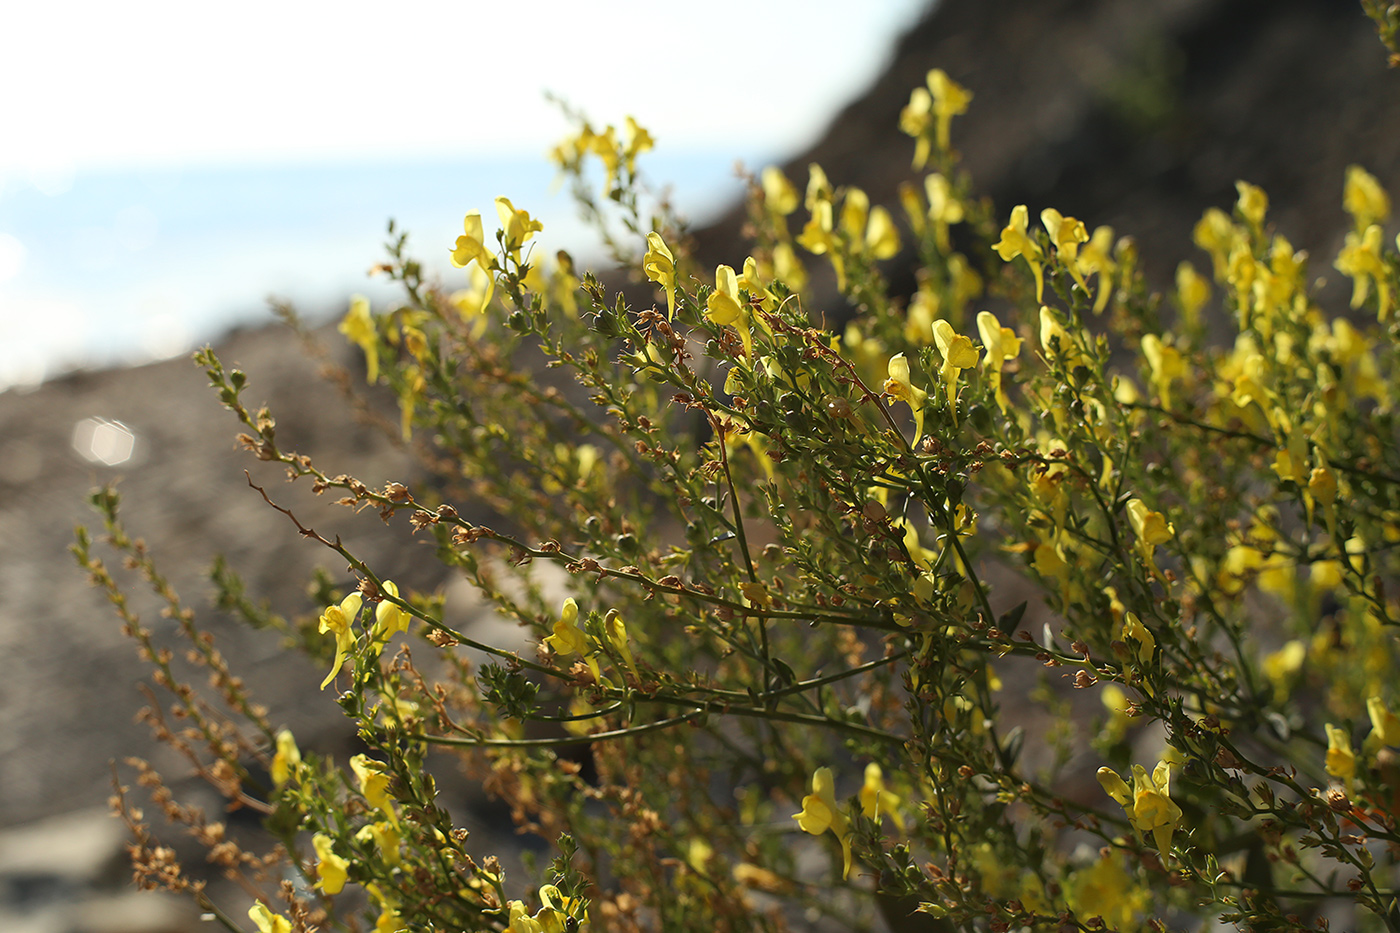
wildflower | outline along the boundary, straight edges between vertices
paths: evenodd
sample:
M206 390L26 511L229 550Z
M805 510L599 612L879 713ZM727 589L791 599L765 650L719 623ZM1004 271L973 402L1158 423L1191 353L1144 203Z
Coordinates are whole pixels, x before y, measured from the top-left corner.
M904 831L904 821L897 809L901 801L899 797L886 789L883 781L882 772L878 764L872 762L867 765L864 775L864 783L858 795L864 815L878 823L883 813L890 814L900 832Z
M915 170L922 170L926 164L930 149L930 143L927 131L932 122L933 106L933 97L925 87L915 87L911 93L909 103L902 109L899 120L899 125L902 132L916 139L916 147L912 165Z
M563 657L575 654L585 655L589 649L588 639L577 625L579 611L576 601L570 597L563 602L560 619L553 626L553 634L545 638L545 642L558 654Z
M759 272L757 261L752 257L747 257L744 263L742 272L737 279L738 287L749 293L750 297L758 301L760 308L770 312L776 308L778 303L776 296L765 287ZM765 323L759 318L760 325Z
M352 621L360 609L362 598L358 591L350 593L338 606L330 606L323 611L319 619L318 630L321 634L333 633L336 639L336 652L332 667L319 687L323 690L338 673L355 641L355 636L351 628Z
M870 213L864 237L864 246L876 260L882 260L891 258L898 254L901 245L899 235L889 212L882 206L876 206Z
M849 822L838 808L834 795L834 780L830 768L822 767L814 772L812 783L813 792L802 799L802 811L793 817L804 832L814 835L820 835L828 830L835 834L842 845L843 859L843 879L849 876L852 860Z
M956 404L957 386L961 370L971 368L977 364L978 355L970 339L965 336L957 334L946 320L940 319L933 324L933 331L935 342L943 358L943 363L940 370L940 376L946 387L948 400L954 423L956 427Z
M1056 248L1056 256L1059 262L1066 267L1077 284L1087 292L1087 287L1077 265L1079 244L1089 242L1089 237L1085 225L1075 218L1063 216L1054 208L1047 208L1040 213L1042 222Z
M487 321L485 312L494 293L495 278L478 264L471 266L468 272L468 288L455 291L449 296L449 301L464 321L473 323L472 333L473 337L480 337L485 329Z
M1113 290L1113 279L1117 266L1110 253L1113 236L1113 228L1106 226L1098 226L1076 257L1074 268L1082 277L1098 274L1098 291L1093 307L1094 314L1102 313Z
M1228 259L1236 238L1236 228L1228 215L1218 208L1213 207L1206 210L1193 229L1193 242L1199 247L1209 253L1212 259L1215 279L1223 282L1226 277Z
M649 232L646 237L648 248L643 258L643 269L648 279L661 285L666 293L668 305L668 316L674 318L676 285L674 257L658 232Z
M1261 188L1240 180L1235 183L1238 193L1237 208L1241 214L1253 227L1261 227L1268 207L1268 200L1267 195Z
M737 278L731 266L721 264L717 267L715 291L708 297L706 317L718 325L736 327L743 342L745 357L752 357L752 339L748 324L748 311L740 302Z
M1021 341L1012 329L1001 326L999 321L992 312L982 311L977 316L977 324L984 350L982 370L992 387L998 405L1003 414L1007 409L1009 402L1002 384L1002 368L1005 362L1019 356Z
M929 205L927 213L928 219L934 223L935 241L941 251L946 253L951 249L948 230L950 225L963 222L965 214L963 204L953 195L950 181L941 173L932 173L925 178L925 188Z
M654 148L655 141L648 130L638 124L632 116L626 116L623 134L623 158L629 174L635 174L635 158L643 152L650 151Z
M371 384L377 381L379 368L379 344L377 330L371 313L368 299L361 295L355 295L351 301L349 310L338 326L338 331L350 341L360 347L366 356L367 370L367 382Z
M544 933L544 927L536 920L529 915L523 903L518 900L510 900L507 905L509 918L507 929L508 933Z
M315 885L326 894L331 895L341 893L348 878L348 861L333 852L333 840L325 834L318 833L313 836L313 847L318 859L315 871L318 879Z
M1174 533L1174 527L1168 523L1162 513L1149 510L1142 500L1133 497L1127 504L1126 508L1130 523L1137 538L1138 546L1145 559L1150 560L1154 548L1169 541Z
M620 614L615 610L610 610L605 617L604 627L610 644L622 657L625 665L635 678L640 676L630 647L626 626Z
M909 365L906 356L901 352L890 359L888 363L888 377L883 387L884 394L908 404L916 421L916 433L912 443L917 444L922 435L924 416L923 406L927 396L926 392L912 385Z
M950 126L952 117L966 113L972 97L972 93L954 81L941 69L935 68L928 73L926 81L932 96L932 109L936 122L936 143L940 151L947 151L950 146Z
M352 757L350 761L352 772L356 775L362 794L369 804L382 812L396 823L397 819L394 807L394 799L389 792L390 776L383 770L382 763L361 754Z
M1186 363L1179 350L1165 343L1156 334L1146 334L1141 341L1141 349L1150 369L1162 407L1168 409L1172 408L1171 395L1171 386L1173 381L1186 376L1188 371Z
M396 633L408 631L412 616L398 605L388 599L381 599L375 610L375 622L372 633L373 642L381 648ZM396 600L399 596L398 588L392 581L384 580L382 586L383 591Z
M1041 263L1043 256L1040 248L1027 234L1028 212L1025 205L1017 205L1012 210L1008 224L1001 232L1001 238L993 247L1004 262L1009 262L1018 256L1024 258L1032 271L1036 284L1036 301L1042 301L1043 281Z
M1345 210L1354 218L1357 231L1361 231L1376 223L1383 223L1389 218L1391 206L1388 194L1375 178L1358 165L1348 166L1344 184L1343 203Z
M1103 789L1125 809L1130 824L1140 840L1145 834L1150 834L1159 853L1166 859L1170 856L1172 836L1181 823L1182 811L1171 799L1169 790L1170 766L1167 761L1160 761L1150 776L1142 765L1133 765L1133 784L1131 789L1115 771L1107 767L1100 768L1096 775Z
M520 252L526 242L530 240L535 232L542 231L543 226L540 221L532 219L527 211L515 208L510 200L504 197L497 197L494 202L503 228L506 250L513 259L520 262Z
M1101 917L1111 929L1131 929L1138 914L1146 910L1150 904L1150 897L1146 891L1136 885L1124 866L1122 857L1111 851L1089 867L1073 872L1069 879L1066 892L1067 901L1081 919Z
M1151 663L1156 647L1155 639L1152 634L1134 613L1126 612L1123 619L1122 632L1122 639L1136 641L1139 646L1136 653L1139 664L1144 665Z
M451 253L451 261L455 267L462 268L474 261L485 271L489 271L494 263L494 257L487 248L482 220L479 211L471 211L464 216L464 235L457 238L454 248Z
M779 216L787 216L795 211L799 203L796 189L780 169L775 166L767 166L761 173L760 180L767 207Z
M297 773L301 764L301 756L293 734L288 729L281 729L276 736L276 750L270 768L270 774L275 786L282 787Z
M1368 714L1372 724L1372 734L1381 745L1390 746L1400 746L1400 717L1390 711L1381 697L1373 696L1367 699Z
M401 860L400 846L401 842L401 835L399 829L394 823L386 821L378 821L362 827L356 834L356 838L361 841L372 840L380 852L386 865L392 867L399 864Z
M248 910L248 915L258 928L259 933L291 933L291 923L281 915L272 913L264 902L258 901Z
M1356 759L1351 744L1350 737L1347 731L1327 723L1325 728L1328 739L1328 746L1325 758L1325 769L1328 775L1342 779L1349 795L1356 770Z
M1210 298L1211 288L1208 280L1201 276L1190 262L1184 261L1178 265L1175 278L1177 297L1184 318L1189 325L1193 326L1198 322L1200 309Z
M1354 232L1346 234L1344 245L1333 264L1337 270L1352 278L1354 284L1351 307L1358 308L1364 303L1369 294L1371 282L1376 283L1379 303L1378 317L1382 322L1388 319L1390 308L1390 289L1385 266L1381 254L1381 243L1382 229L1373 223L1360 235Z

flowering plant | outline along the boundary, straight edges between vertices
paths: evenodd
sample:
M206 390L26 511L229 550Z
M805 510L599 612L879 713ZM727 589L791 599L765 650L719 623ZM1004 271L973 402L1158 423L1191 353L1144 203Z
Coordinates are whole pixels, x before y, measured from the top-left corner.
M1383 234L1390 198L1362 167L1348 172L1341 202L1355 225L1333 267L1354 283L1349 309L1328 309L1311 290L1307 259L1268 221L1266 193L1242 181L1232 212L1212 208L1194 231L1211 271L1183 262L1168 297L1147 291L1133 241L1050 209L993 214L950 145L950 125L974 95L936 70L901 118L927 181L900 192L901 218L812 166L805 192L774 168L751 184L752 250L715 270L697 269L677 222L641 188L635 160L653 144L642 127L582 129L555 151L560 168L584 188L589 164L602 163L608 190L583 202L648 300L629 299L540 250L541 224L501 197L494 241L476 210L450 252L467 290L427 280L399 237L385 270L404 285L404 304L378 313L357 299L340 330L364 352L367 378L398 398L400 436L430 477L414 486L346 477L287 447L270 412L245 408L246 376L206 349L196 356L252 453L351 508L408 524L530 642L528 651L485 642L453 620L441 594L390 582L340 540L322 538L260 487L261 497L350 571L321 588L322 604L287 626L322 664L367 751L344 763L304 749L251 699L172 592L170 605L233 712L216 715L177 677L82 530L75 550L96 583L107 589L193 733L167 733L230 800L262 811L278 845L262 855L231 846L216 827L175 804L147 765L140 781L260 895L246 915L258 929L493 930L783 930L804 919L864 929L879 916L894 930L1161 929L1217 919L1255 929L1400 929L1396 862L1400 855L1400 695L1396 687L1400 520L1396 255ZM448 751L557 856L546 871L507 868L439 803L429 753ZM146 883L198 889L154 842L122 787L117 803L137 834L137 868ZM811 262L829 263L854 316L840 331L819 327L805 287ZM153 558L122 527L113 490L95 493L111 545L161 588ZM892 296L880 267L903 249L920 258L916 293ZM195 891L229 930L247 929L238 912ZM1233 325L1225 343L1206 339L1208 313ZM248 600L227 599L252 621L268 621Z

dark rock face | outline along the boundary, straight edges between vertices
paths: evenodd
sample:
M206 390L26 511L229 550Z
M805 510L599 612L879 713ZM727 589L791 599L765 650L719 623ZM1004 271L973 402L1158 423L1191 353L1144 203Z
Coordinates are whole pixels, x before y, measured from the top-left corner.
M1346 164L1359 162L1400 195L1400 73L1386 72L1384 52L1355 0L946 0L902 41L889 69L864 96L841 112L819 144L784 167L802 185L809 161L821 162L835 183L861 185L876 203L894 203L897 184L911 177L912 141L897 131L898 113L930 67L941 67L976 94L970 113L954 123L954 145L1003 216L1016 203L1047 207L1138 237L1150 278L1165 284L1179 260L1193 255L1189 233L1205 206L1230 206L1237 177L1262 185L1272 198L1271 217L1296 246L1330 258L1347 225L1339 199ZM410 585L434 585L433 562L403 528L385 529L281 482L281 473L234 449L235 424L189 361L175 360L140 368L70 376L28 393L0 393L0 817L0 828L99 804L108 794L108 761L134 752L149 755L174 779L186 775L185 765L156 750L131 714L143 701L133 685L146 673L99 592L87 587L67 551L74 523L96 524L82 500L87 489L120 473L130 531L147 539L166 573L259 697L308 744L337 742L346 730L329 693L315 692L322 673L279 645L276 634L249 632L207 610L206 568L219 550L247 577L250 591L282 611L313 611L303 586L315 564L345 579L332 554L303 539L246 485L243 469L321 533L340 534L367 560ZM381 432L353 423L337 391L318 377L290 332L274 329L231 335L219 347L223 360L250 373L249 403L268 402L279 419L279 439L331 472L349 472L370 485L411 480L405 456ZM69 444L75 423L92 415L122 421L137 435L134 461L115 470L87 465ZM695 237L705 262L735 262L743 213L737 208ZM147 593L135 601L144 621L166 637L174 627ZM894 261L890 278L912 284L912 272ZM344 349L335 352L358 375L359 357Z
M930 68L940 67L975 94L969 112L953 121L953 141L979 190L992 197L1002 217L1018 202L1030 205L1032 218L1045 206L1137 238L1150 282L1166 287L1179 260L1205 258L1191 243L1191 229L1208 206L1231 207L1237 178L1261 185L1271 197L1270 218L1295 246L1329 259L1315 263L1313 272L1326 275L1350 219L1340 209L1345 166L1359 162L1390 191L1400 193L1400 71L1391 72L1372 25L1354 0L1041 0L1017 2L946 0L901 41L891 65L874 86L839 114L816 146L782 166L797 185L804 185L809 162L821 163L834 184L862 186L874 203L895 204L898 183L922 177L909 166L914 142L897 130L899 111ZM696 235L699 252L706 262L732 262L744 214L738 208ZM887 269L894 287L914 287L909 262L894 260ZM839 304L833 290L822 297Z

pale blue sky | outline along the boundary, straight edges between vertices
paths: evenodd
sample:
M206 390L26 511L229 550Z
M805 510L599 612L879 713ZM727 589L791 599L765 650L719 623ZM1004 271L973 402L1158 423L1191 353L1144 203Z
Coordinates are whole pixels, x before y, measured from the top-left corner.
M775 0L708 0L704 3L539 1L519 4L412 0L395 4L248 0L234 5L173 0L68 0L62 3L15 3L0 12L0 191L0 386L27 383L83 362L153 358L177 352L235 322L255 319L269 292L311 303L340 300L377 258L385 218L392 214L418 233L426 255L453 233L466 209L489 211L491 196L536 197L536 212L555 221L552 233L569 236L567 204L548 200L544 152L566 128L544 91L562 94L602 125L634 114L658 139L653 173L676 183L679 200L695 209L726 195L730 164L782 158L811 142L831 116L879 73L896 38L926 7L924 0Z

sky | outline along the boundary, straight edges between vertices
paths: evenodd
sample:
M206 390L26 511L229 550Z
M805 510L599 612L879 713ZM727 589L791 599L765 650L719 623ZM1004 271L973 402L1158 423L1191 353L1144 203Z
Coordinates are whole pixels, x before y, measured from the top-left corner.
M581 2L487 3L408 0L394 4L247 0L237 4L204 4L178 0L68 0L62 3L20 2L0 11L0 189L0 345L0 388L34 381L75 365L165 356L246 317L269 290L318 301L340 292L378 256L345 257L346 251L377 248L387 215L397 210L444 237L470 206L490 212L489 198L507 183L543 188L549 172L543 154L569 127L545 92L565 97L601 125L633 114L658 140L658 169L675 173L678 201L699 204L733 188L729 168L737 158L755 167L799 151L881 71L896 38L924 10L926 0L867 0L859 5L835 0L710 0L704 3ZM436 199L423 183L404 190L403 175L450 178L471 173L476 184ZM362 241L339 236L347 224L365 225ZM288 263L287 254L309 240L319 243ZM231 257L244 263L237 277L226 268Z

